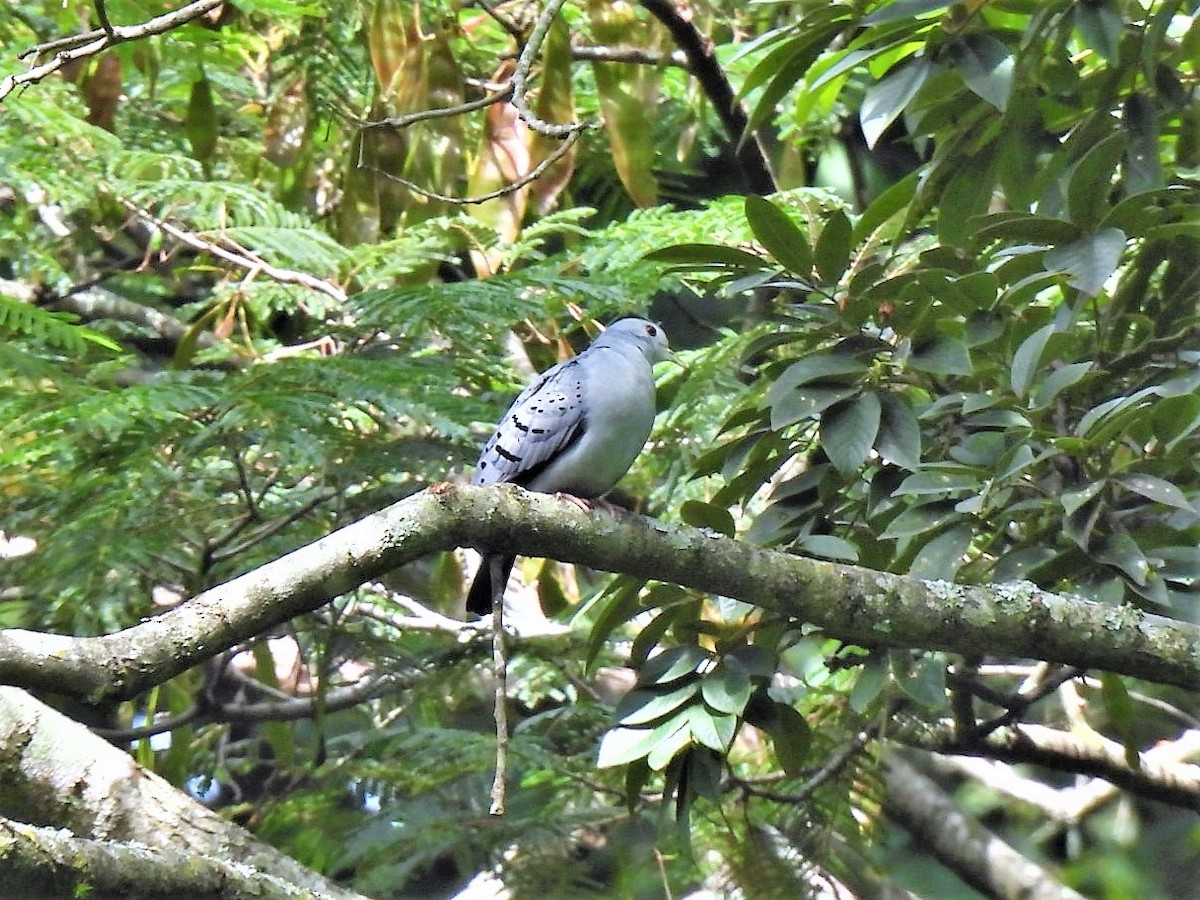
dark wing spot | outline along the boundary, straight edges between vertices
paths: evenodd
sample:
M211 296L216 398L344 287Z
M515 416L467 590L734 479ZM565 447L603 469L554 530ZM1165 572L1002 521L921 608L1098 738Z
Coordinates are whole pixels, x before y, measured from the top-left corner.
M522 458L509 452L501 446L497 445L496 452L501 456L508 460L509 462L516 463L520 462Z

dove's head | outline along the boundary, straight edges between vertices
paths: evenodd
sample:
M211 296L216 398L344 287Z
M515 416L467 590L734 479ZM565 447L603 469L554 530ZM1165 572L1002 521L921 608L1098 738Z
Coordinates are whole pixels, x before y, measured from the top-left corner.
M672 358L666 335L661 326L648 320L637 318L623 318L614 322L599 336L593 342L593 346L604 346L624 348L635 347L651 364Z

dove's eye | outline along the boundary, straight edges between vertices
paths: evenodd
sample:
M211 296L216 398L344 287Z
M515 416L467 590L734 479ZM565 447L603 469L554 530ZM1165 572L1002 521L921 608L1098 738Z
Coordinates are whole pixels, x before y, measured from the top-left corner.
M645 332L648 336L653 337L657 336L659 330L653 325L647 325L645 328Z

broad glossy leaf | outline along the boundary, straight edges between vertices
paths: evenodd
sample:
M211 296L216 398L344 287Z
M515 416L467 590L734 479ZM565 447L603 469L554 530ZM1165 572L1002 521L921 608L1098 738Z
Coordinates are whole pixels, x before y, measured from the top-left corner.
M1042 408L1049 405L1064 390L1078 383L1093 369L1094 364L1090 362L1082 362L1063 366L1057 369L1039 383L1033 393L1032 408Z
M944 336L937 338L913 351L907 363L911 368L933 374L952 375L968 375L973 373L974 369L969 352L965 344L957 338Z
M880 427L881 415L881 406L878 396L872 392L865 392L854 398L829 409L823 414L821 424L821 445L834 467L845 476L852 475L862 465L873 446Z
M681 715L678 727L665 732L646 756L647 762L654 771L663 771L680 752L693 743L693 733L690 720L692 711L697 707L691 707Z
M954 67L971 90L1001 111L1006 110L1012 87L1014 62L1012 55L1006 45L988 33L968 33L950 46L950 58Z
M1131 138L1125 156L1123 168L1123 189L1127 197L1163 188L1164 176L1160 155L1161 127L1157 105L1154 100L1141 92L1130 94L1123 106L1123 120Z
M686 730L686 723L682 713L654 729L644 728L615 728L605 733L601 741L597 764L598 768L610 768L629 763L647 756L666 737L682 728Z
M796 545L805 555L838 562L854 563L858 561L859 555L858 550L853 544L846 540L832 535L810 535L799 540Z
M850 708L857 713L864 714L882 693L890 680L890 673L884 657L876 657L868 660L862 667L851 691L849 698Z
M1115 131L1089 149L1076 166L1071 176L1068 187L1068 205L1071 221L1087 232L1094 230L1110 207L1110 197L1114 189L1114 173L1125 151L1128 139L1123 132Z
M1060 502L1068 515L1073 514L1085 504L1094 498L1105 486L1108 480L1100 479L1089 483L1081 488L1063 492L1060 498Z
M924 544L916 554L909 568L909 574L918 578L954 581L958 571L965 563L964 555L974 537L975 529L971 524L959 523Z
M713 672L703 678L700 685L704 702L718 712L727 714L740 715L751 695L752 687L749 673L736 658L726 657Z
M982 216L972 221L969 226L978 243L985 244L993 240L1043 245L1069 243L1080 236L1080 229L1072 223L1062 220L1033 215L1021 212L1012 211Z
M861 243L871 237L877 229L898 213L905 209L912 200L919 183L919 172L914 172L890 186L873 200L854 225L852 239L854 243Z
M920 428L914 411L904 397L889 391L880 391L878 395L881 407L881 420L874 447L882 457L893 464L916 472L920 464L922 440Z
M905 538L933 530L947 523L958 515L950 505L940 502L913 507L906 510L890 522L880 537L884 539Z
M771 426L773 430L779 430L800 421L816 416L834 404L853 396L861 390L855 385L845 385L831 386L816 384L808 384L788 392L777 398L771 407Z
M649 252L642 257L648 261L680 264L720 265L744 268L759 269L764 267L765 261L757 255L739 249L718 244L700 243L685 243L662 248Z
M852 381L867 373L867 363L857 354L841 353L831 351L807 356L785 369L770 387L765 398L765 405L771 406L781 397L799 387L815 381L829 382Z
M860 124L869 148L873 148L891 124L904 110L927 80L934 70L933 64L926 58L919 58L903 63L884 78L868 88L860 109Z
M667 684L696 673L712 659L711 654L696 645L686 645L668 649L648 660L639 673L638 685Z
M785 773L793 777L799 777L803 775L812 743L812 730L804 716L791 705L777 702L774 719L775 725L768 733L771 738L776 758Z
M1141 473L1128 473L1116 476L1112 480L1133 492L1161 504L1190 512L1195 510L1179 487L1165 479Z
M1039 371L1041 362L1047 343L1057 328L1053 323L1042 327L1024 339L1014 354L1011 362L1010 383L1015 394L1019 397L1024 397Z
M691 702L700 689L694 681L679 688L666 692L647 690L634 690L625 695L617 707L615 714L620 725L632 727L645 726L673 712L682 706Z
M894 492L896 496L913 495L952 496L966 492L977 492L983 488L982 478L976 470L964 467L937 466L926 468L907 477Z
M680 516L686 524L699 528L706 528L727 536L733 536L736 530L735 524L732 516L727 508L699 501L690 500L684 502L680 509Z
M945 9L952 4L933 0L892 0L881 5L862 19L862 24L868 26L927 14Z
M1097 51L1110 63L1117 63L1119 54L1119 46L1124 25L1120 3L1116 0L1091 0L1073 4L1076 26L1089 46Z
M642 609L639 598L642 581L630 578L622 581L606 595L601 595L602 609L597 613L585 646L585 666L590 669L601 649L613 631L637 615ZM591 606L580 612L590 612Z
M1101 672L1100 676L1101 682L1101 697L1107 716L1122 740L1124 746L1126 763L1135 771L1140 769L1141 759L1136 740L1137 725L1134 705L1121 676L1110 672Z
M852 227L844 211L840 209L831 214L816 245L814 259L818 272L826 281L837 282L845 271L849 263L849 258L852 247Z
M791 272L802 277L808 277L812 267L812 252L806 236L785 212L765 198L751 195L746 198L744 209L747 221L758 242L782 265Z
M688 710L689 716L689 729L695 742L722 755L729 749L737 730L738 720L734 715L716 713L702 706L695 706Z
M1121 570L1137 585L1146 585L1151 570L1149 562L1137 542L1128 534L1119 532L1110 536L1104 543L1103 549L1095 555L1098 561L1111 565Z

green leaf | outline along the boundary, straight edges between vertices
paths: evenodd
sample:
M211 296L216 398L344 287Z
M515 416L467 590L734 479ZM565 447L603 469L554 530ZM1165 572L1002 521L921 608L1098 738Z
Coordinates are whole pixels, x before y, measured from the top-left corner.
M1147 558L1135 540L1127 533L1119 532L1110 536L1104 543L1103 549L1095 555L1098 561L1115 567L1122 571L1137 585L1146 585L1151 569Z
M710 653L695 645L685 645L668 649L648 660L639 673L638 684L642 686L654 684L667 684L696 673L712 658Z
M776 758L785 774L794 777L801 777L804 773L807 760L812 744L812 730L804 716L792 706L776 701L775 726L768 733L771 738Z
M1123 166L1123 191L1128 196L1137 195L1163 188L1165 180L1160 153L1161 129L1158 107L1154 100L1141 92L1131 94L1126 100L1123 110L1123 120L1131 138L1126 153Z
M683 503L680 509L680 516L685 523L694 527L709 529L730 537L734 536L736 529L734 519L727 508L695 500L688 500Z
M1112 479L1129 490L1155 502L1189 512L1195 511L1180 488L1165 479L1141 473L1130 473L1116 476Z
M1136 719L1134 705L1121 676L1110 672L1101 672L1101 697L1107 716L1124 743L1126 761L1130 768L1137 772L1141 767L1141 760L1136 741Z
M833 465L844 476L853 475L863 463L873 446L880 427L881 415L881 406L878 396L873 393L863 393L853 399L833 407L826 411L821 420L821 445Z
M752 687L749 672L734 657L725 657L714 671L702 679L701 684L702 695L706 704L718 712L736 715L740 715L751 695Z
M925 504L907 509L891 521L880 536L881 539L907 538L938 528L959 515L950 507L942 502Z
M632 727L644 726L661 719L692 700L700 688L694 681L679 688L665 693L647 690L633 690L626 694L618 704L615 714L620 725Z
M690 707L680 716L666 724L675 726L678 722L676 727L666 729L646 756L647 762L653 770L662 772L679 753L693 743L693 733L690 720L692 711L697 707Z
M919 182L919 172L914 172L890 186L875 198L855 223L852 238L853 243L861 243L869 238L886 222L895 215L906 208L912 200Z
M1126 149L1127 138L1124 133L1116 131L1092 146L1080 160L1071 175L1068 187L1068 208L1071 221L1086 231L1092 231L1100 223L1110 206L1110 198L1114 189L1114 173Z
M971 375L974 369L969 352L965 344L957 338L941 336L914 350L907 361L911 368L933 374L952 375Z
M779 430L797 422L817 415L829 407L858 393L859 389L856 385L837 386L806 385L780 396L771 404L771 429Z
M746 198L744 209L748 223L759 243L783 266L791 272L802 277L810 277L812 265L812 252L806 236L788 215L768 200L755 195L751 195Z
M1118 229L1108 228L1093 234L1085 235L1068 245L1054 248L1045 254L1046 271L1067 273L1070 277L1070 283L1088 297L1098 293L1117 268L1126 245L1126 235Z
M975 528L967 523L960 523L952 527L923 545L914 557L909 569L909 574L917 578L953 581L959 570L966 562L964 556L974 536Z
M185 132L195 158L207 167L217 147L218 126L212 87L208 78L203 76L192 84L185 123Z
M952 4L933 0L893 0L877 8L871 13L863 18L862 24L866 26L876 25L892 21L920 16L947 8Z
M603 607L596 616L588 637L585 649L585 666L590 669L611 633L618 627L631 619L641 611L639 596L643 581L629 578L625 583L610 592Z
M810 535L800 539L795 546L806 555L832 561L853 563L857 562L859 557L858 550L854 545L845 539L830 535Z
M1012 88L1014 63L1012 55L1006 46L992 35L985 33L968 33L950 46L949 51L951 62L969 88L979 96L1001 111L1005 111Z
M657 249L644 255L643 260L683 265L709 265L726 266L756 270L763 268L764 260L756 255L739 249L719 244L703 243L685 243Z
M1117 63L1119 55L1119 45L1124 25L1123 18L1118 0L1089 0L1089 2L1078 2L1073 4L1076 26L1089 47L1097 51L1110 63Z
M688 722L691 735L697 743L723 754L728 750L737 731L737 718L732 715L717 713L698 705L688 709ZM651 754L650 760L652 767L655 762L655 755Z
M840 353L834 352L813 354L802 359L785 369L774 382L768 391L764 402L767 407L772 406L784 395L791 392L796 388L814 381L838 380L843 376L860 376L865 374L868 368L867 363L857 354Z
M1074 385L1083 379L1095 367L1091 361L1065 365L1054 371L1039 384L1034 392L1031 403L1032 408L1039 409L1049 406L1062 391Z
M918 58L897 67L885 77L868 88L860 109L860 124L869 149L873 149L888 128L902 112L934 71L934 67L930 61L924 58Z
M1072 515L1093 498L1103 489L1107 481L1102 479L1090 483L1079 489L1065 492L1060 496L1060 501L1067 515Z
M920 466L922 441L920 428L915 413L905 398L891 391L880 391L878 395L881 407L881 418L875 448L882 458L893 464L915 472Z
M851 708L855 713L864 714L883 692L890 679L890 674L884 656L870 658L862 667L851 691L848 701Z
M828 282L836 283L845 271L849 263L849 258L852 247L852 228L848 218L843 210L839 209L831 214L821 234L816 246L814 259L818 273Z
M1013 392L1019 397L1024 397L1037 374L1048 342L1057 328L1053 323L1042 327L1026 338L1014 353L1011 364L1010 381Z
M894 492L893 496L918 495L940 495L949 496L966 492L978 492L982 487L982 479L978 472L972 469L960 467L937 466L927 468L907 477Z

